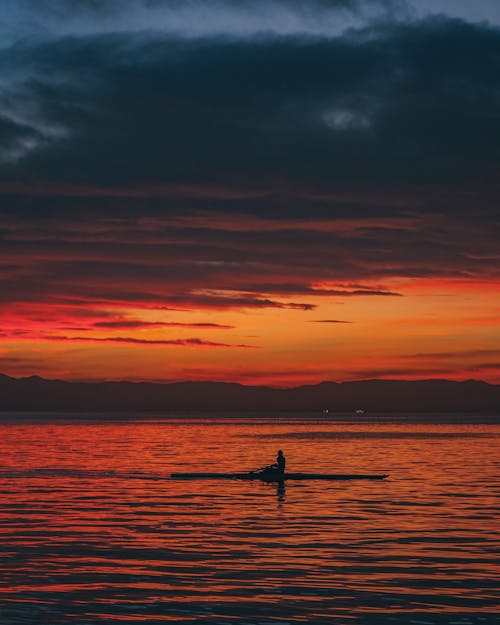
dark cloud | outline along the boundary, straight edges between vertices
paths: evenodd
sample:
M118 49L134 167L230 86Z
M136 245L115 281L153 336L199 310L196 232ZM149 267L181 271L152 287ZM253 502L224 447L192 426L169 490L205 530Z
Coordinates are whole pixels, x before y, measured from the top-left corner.
M329 288L318 286L309 286L306 284L289 284L269 281L256 284L247 284L246 287L256 292L263 292L274 293L282 295L288 294L299 295L327 296L340 297L373 296L382 296L397 297L402 295L393 291L382 289L374 289L367 286L359 288L347 288L342 285L338 285L342 288Z
M416 360L421 359L429 360L430 359L439 360L458 359L463 360L468 358L472 358L488 356L500 356L500 349L458 349L454 351L444 352L434 352L409 354L400 356L399 358Z
M103 321L92 323L92 328L115 329L144 329L166 327L201 328L206 329L234 329L234 326L214 323L199 323L165 322L148 322L140 320L116 320L112 321Z
M250 2L211 2L230 19L236 31L220 33L221 13L202 31L152 29L145 18L162 8L193 12L209 2L26 0L20 4L36 25L43 16L47 30L0 47L0 304L47 302L54 305L115 306L133 303L149 308L269 308L312 311L311 298L396 297L391 278L430 278L497 279L500 272L497 174L500 162L500 29L441 16L418 21L390 19L399 2L367 3L384 9L385 20L355 24L335 32L316 28L326 11L346 8L357 14L369 5L360 1L288 1L257 3L273 25L286 9L300 16L302 27L287 33L262 26L264 19ZM132 329L137 321L95 318L96 328ZM261 21L245 26L253 15Z
M35 129L26 124L18 123L13 120L0 115L0 136L1 140L0 155L0 165L7 163L15 163L31 150L40 147L40 133Z
M332 324L339 324L352 323L351 321L332 319L324 319L320 320L310 320L311 323Z
M482 175L499 163L500 149L499 103L500 33L495 29L437 17L423 22L375 27L329 39L303 36L188 40L151 34L83 36L59 39L29 47L21 44L0 54L0 67L16 76L9 93L10 108L25 109L23 132L42 133L46 142L27 148L23 158L3 169L3 179L17 176L98 184L137 184L162 181L193 183L239 181L248 185L256 181L293 180L295 185L331 188L336 185L399 182L435 183Z
M147 211L129 216L105 213L100 216L58 211L52 216L0 214L0 303L6 305L15 302L50 302L54 305L93 306L114 306L135 302L149 308L163 307L182 309L209 308L275 308L309 310L314 308L310 298L395 297L401 294L384 284L395 276L409 278L453 277L495 279L499 276L498 255L499 226L491 222L482 223L471 220L458 220L442 215L412 217L411 224L404 217L399 228L398 219L380 220L377 228L362 219L301 220L272 220L233 214L229 223L225 214L216 215L148 216ZM117 320L96 318L97 322L113 322Z
M259 297L254 294L221 295L213 294L199 295L189 295L177 296L173 298L174 301L186 301L195 307L204 308L256 308L270 308L309 311L316 309L314 304L295 302L286 302L276 301L271 299ZM172 301L172 297L168 299Z
M141 339L133 337L87 337L79 336L73 337L60 335L44 336L43 338L50 341L73 342L81 342L112 343L123 344L142 345L153 346L151 345L166 346L205 347L252 349L257 349L259 346L239 344L229 344L210 341L198 338L177 339L167 340Z

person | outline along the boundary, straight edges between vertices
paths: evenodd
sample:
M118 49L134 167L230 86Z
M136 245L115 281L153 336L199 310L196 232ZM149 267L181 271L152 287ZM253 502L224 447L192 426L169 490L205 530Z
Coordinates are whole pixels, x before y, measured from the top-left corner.
M261 479L264 479L268 481L281 481L284 479L286 460L282 450L278 450L278 453L276 458L276 462L272 464L255 471L260 475Z
M282 450L278 450L278 454L277 456L275 465L273 465L281 474L285 474L286 459L284 455Z

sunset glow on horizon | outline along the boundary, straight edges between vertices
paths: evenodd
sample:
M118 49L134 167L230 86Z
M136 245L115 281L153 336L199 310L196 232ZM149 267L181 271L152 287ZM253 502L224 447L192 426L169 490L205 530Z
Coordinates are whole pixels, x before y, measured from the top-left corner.
M2 372L17 378L30 375L71 380L123 380L145 381L212 380L276 386L291 386L328 380L341 381L372 378L420 379L424 378L477 379L500 383L500 313L499 283L493 279L474 280L447 276L415 278L385 275L364 283L326 281L329 270L317 269L319 279L309 283L309 277L293 276L294 285L280 284L287 274L281 266L249 261L256 274L242 276L238 269L222 264L224 276L212 268L212 285L198 289L191 279L185 285L174 276L169 283L156 276L146 287L140 279L126 279L128 302L118 291L123 287L97 275L88 281L67 275L58 290L32 301L15 301L3 303L0 348ZM53 262L61 273L74 267L73 248ZM161 266L162 260L149 257L143 270L146 277L152 266ZM79 234L81 248L94 246L93 241ZM166 262L180 263L184 262L171 257ZM313 272L305 265L297 271ZM119 236L123 236L124 224L119 225ZM251 280L261 288L248 287ZM129 266L126 257L119 262ZM370 271L376 275L376 262ZM95 285L95 296L88 292Z

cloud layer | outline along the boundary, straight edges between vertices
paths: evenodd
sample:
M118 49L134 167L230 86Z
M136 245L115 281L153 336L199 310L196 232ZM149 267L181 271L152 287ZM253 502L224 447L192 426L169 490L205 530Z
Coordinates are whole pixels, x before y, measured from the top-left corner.
M154 30L130 32L92 32L24 39L0 51L0 68L4 78L0 93L1 175L4 179L58 181L96 185L207 184L258 187L338 188L345 185L448 184L458 176L473 185L479 176L492 175L500 157L498 113L500 94L498 86L500 31L485 24L473 24L438 16L420 21L376 22L344 33L319 36L303 33L283 35L267 32L249 37L227 36L183 37ZM285 11L287 3L271 4L277 11Z
M457 318L493 319L500 271L498 189L500 162L500 17L495 4L388 0L265 0L255 2L151 0L5 0L2 6L0 60L0 315L5 343L44 341L102 344L234 347L261 344L256 328L281 330L283 319L303 319L311 335L353 337L365 327L352 302L364 302L364 311L372 310L370 332L398 328L411 343L413 328L443 327L444 311L433 317L438 297L454 288L452 309ZM374 371L417 371L398 362L372 366ZM314 363L315 353L303 367L325 372L325 363ZM430 294L424 318L416 299ZM297 334L297 359L309 343ZM479 350L492 336L477 336ZM406 315L411 297L416 314ZM275 346L277 355L290 337ZM396 320L392 309L405 312ZM345 315L332 306L345 306Z

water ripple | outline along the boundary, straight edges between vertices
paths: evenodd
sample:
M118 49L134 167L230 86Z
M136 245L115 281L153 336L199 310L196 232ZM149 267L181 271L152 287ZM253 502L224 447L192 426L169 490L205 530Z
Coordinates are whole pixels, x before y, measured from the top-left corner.
M445 422L361 424L328 421L225 420L224 428L205 420L100 421L42 420L18 424L11 416L0 428L0 625L116 625L120 623L154 623L270 625L351 623L361 625L493 625L500 622L498 606L499 541L495 529L498 516L498 425ZM298 469L331 472L388 472L391 478L378 482L289 482L285 487L257 482L169 480L169 473L180 470L239 470L262 465L274 457L278 438L290 465Z

